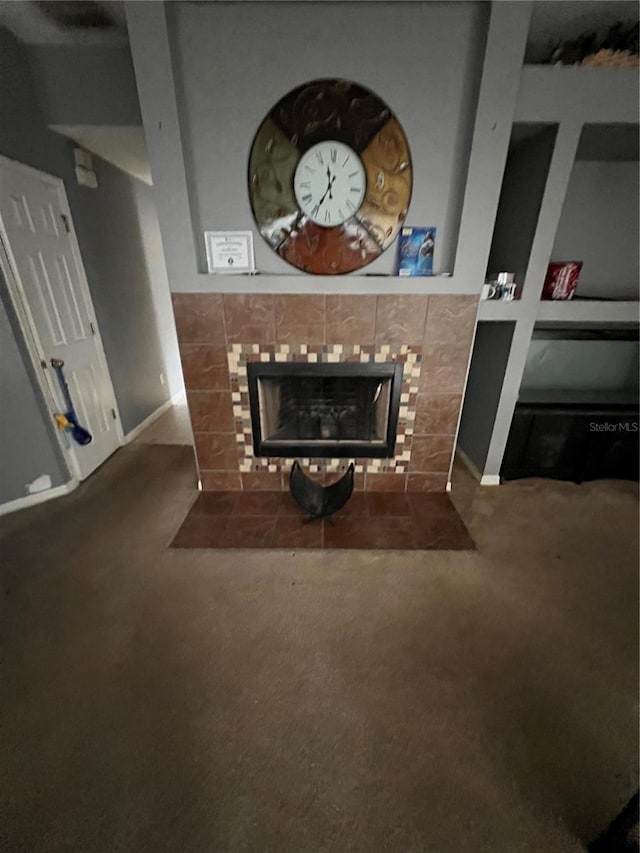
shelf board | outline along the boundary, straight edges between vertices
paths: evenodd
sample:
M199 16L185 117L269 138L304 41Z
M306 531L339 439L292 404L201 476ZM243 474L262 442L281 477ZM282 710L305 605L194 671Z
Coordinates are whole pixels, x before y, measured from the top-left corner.
M638 123L638 102L640 89L637 69L538 65L525 65L522 70L514 122L547 122L578 121L586 124L607 123Z
M640 303L636 301L586 300L547 301L541 300L538 305L537 319L546 321L559 322L587 322L610 323L638 323L639 317Z
M414 294L469 295L478 293L480 285L477 280L462 276L449 276L437 275L425 277L401 277L393 275L368 275L364 274L323 276L295 273L289 274L271 273L231 275L215 275L199 273L190 279L181 281L180 292L242 293L266 293L270 294L285 293L308 294L392 294L397 295Z
M478 316L478 321L512 321L516 320L523 315L523 305L521 300L483 300L479 303Z

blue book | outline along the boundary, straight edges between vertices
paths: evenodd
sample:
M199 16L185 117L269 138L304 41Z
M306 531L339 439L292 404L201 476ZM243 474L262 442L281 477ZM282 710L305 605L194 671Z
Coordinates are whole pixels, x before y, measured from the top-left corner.
M399 239L399 252L398 275L402 277L412 276L428 276L433 275L433 259L435 243L436 227L414 227L406 226L401 228Z

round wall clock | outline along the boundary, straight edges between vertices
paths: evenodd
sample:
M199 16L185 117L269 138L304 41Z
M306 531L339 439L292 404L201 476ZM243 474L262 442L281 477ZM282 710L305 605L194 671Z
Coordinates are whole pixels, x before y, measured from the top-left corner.
M277 254L297 268L313 274L343 274L359 269L370 263L393 243L406 217L412 189L412 171L409 147L402 127L387 105L371 91L349 81L331 79L310 81L288 93L272 108L259 127L252 144L249 161L249 193L253 213L261 234Z

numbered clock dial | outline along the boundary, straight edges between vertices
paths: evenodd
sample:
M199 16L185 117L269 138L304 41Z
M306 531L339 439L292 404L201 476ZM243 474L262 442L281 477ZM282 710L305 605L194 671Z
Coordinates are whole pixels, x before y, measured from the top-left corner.
M379 97L364 86L341 79L312 80L288 92L271 109L257 130L249 155L249 195L252 211L261 234L273 250L284 260L303 271L320 275L348 273L366 266L391 246L406 218L412 189L412 168L408 142L398 119Z
M359 156L348 146L333 139L316 144L306 151L298 163L294 177L294 190L296 199L302 212L317 224L323 227L334 227L342 224L351 218L360 208L366 192L366 174Z

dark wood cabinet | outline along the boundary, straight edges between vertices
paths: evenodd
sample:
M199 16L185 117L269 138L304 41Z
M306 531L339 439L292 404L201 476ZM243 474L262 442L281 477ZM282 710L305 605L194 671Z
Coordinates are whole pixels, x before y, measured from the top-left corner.
M500 476L505 480L527 477L546 477L577 482L605 478L638 480L639 458L639 419L637 407L625 405L607 406L594 406L583 404L564 406L553 403L521 403L516 406Z

